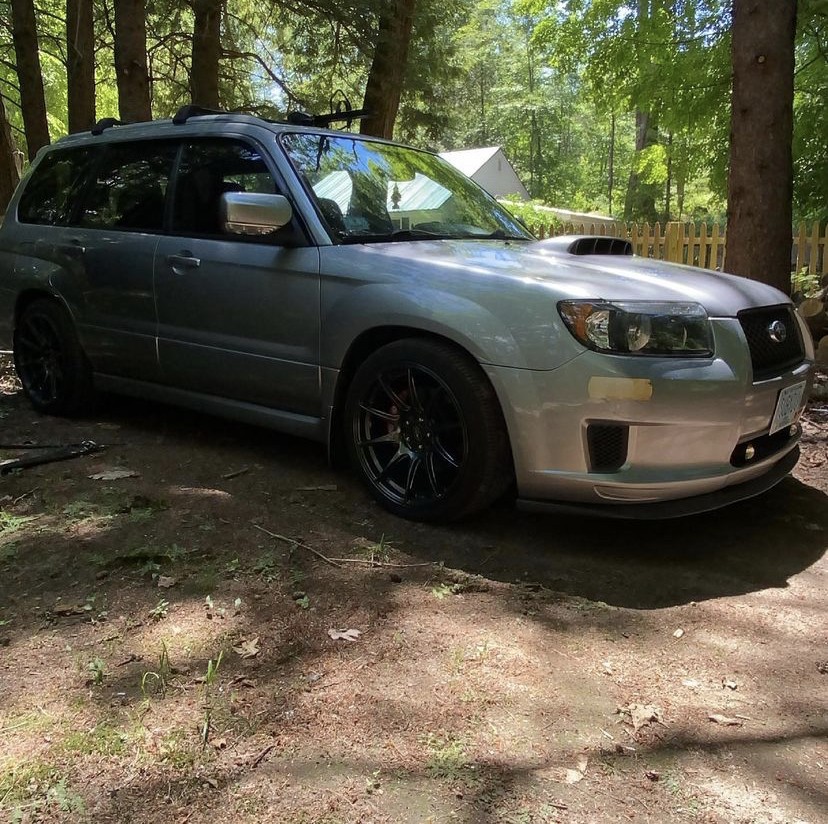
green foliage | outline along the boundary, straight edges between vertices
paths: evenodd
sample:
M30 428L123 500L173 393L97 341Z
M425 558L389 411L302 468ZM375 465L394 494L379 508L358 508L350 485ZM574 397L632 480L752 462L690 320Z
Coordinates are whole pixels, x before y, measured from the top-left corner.
M543 203L575 210L620 214L633 171L663 217L717 217L723 209L728 155L730 72L730 0L418 0L395 137L412 144L440 150L500 145L534 198ZM292 108L323 112L340 92L360 107L384 0L316 0L304 4L226 0L221 32L220 99L223 106L282 118ZM800 0L796 58L794 158L796 219L828 220L828 1ZM164 118L188 101L193 19L191 4L156 0L146 5L148 62L153 115ZM49 128L53 140L65 134L67 119L65 3L35 0ZM111 5L95 4L97 116L118 116ZM0 26L0 86L18 147L26 148L10 25ZM654 139L636 152L635 112L649 114ZM10 20L10 0L0 0L0 20Z

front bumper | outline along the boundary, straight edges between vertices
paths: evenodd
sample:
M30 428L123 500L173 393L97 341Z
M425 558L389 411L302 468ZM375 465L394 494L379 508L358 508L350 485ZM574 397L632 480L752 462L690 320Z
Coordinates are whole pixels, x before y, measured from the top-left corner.
M676 500L639 504L598 505L574 502L564 503L518 499L517 507L525 511L559 514L586 515L614 518L644 520L658 520L689 516L714 510L764 493L784 479L796 465L800 454L799 447L795 446L760 477L714 492Z
M484 366L499 396L511 440L519 498L531 509L553 502L610 515L638 518L648 508L654 512L648 517L674 517L714 508L764 492L788 473L796 461L799 432L774 440L774 449L757 452L756 459L734 466L733 458L737 445L762 439L768 433L780 390L805 381L801 405L806 401L812 366L810 359L770 379L753 383L749 354L737 319L718 319L713 322L716 357L701 360L612 356L587 351L556 370L537 371ZM623 427L626 438L625 460L613 471L595 471L586 435L593 424Z

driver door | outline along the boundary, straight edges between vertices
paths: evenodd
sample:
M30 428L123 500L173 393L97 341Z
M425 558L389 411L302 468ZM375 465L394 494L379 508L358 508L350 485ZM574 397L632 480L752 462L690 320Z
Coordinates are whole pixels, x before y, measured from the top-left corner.
M240 138L210 138L189 141L183 146L174 187L170 233L160 241L155 255L154 280L158 319L158 349L163 382L178 388L316 417L320 415L319 362L319 254L315 247L298 248L280 243L298 232L295 226L268 236L251 237L225 233L220 223L220 202L223 192L253 191L279 193L276 180L257 145Z

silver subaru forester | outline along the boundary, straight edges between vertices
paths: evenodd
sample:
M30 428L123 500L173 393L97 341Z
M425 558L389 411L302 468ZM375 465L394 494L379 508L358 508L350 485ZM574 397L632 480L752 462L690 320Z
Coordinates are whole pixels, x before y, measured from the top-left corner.
M492 198L434 154L326 128L307 118L287 123L185 107L172 120L128 125L103 120L91 133L73 135L42 151L10 203L0 234L0 346L11 346L23 389L38 412L69 416L88 410L98 390L125 393L252 422L328 443L331 455L345 454L376 500L393 513L416 520L452 520L477 512L511 491L525 507L656 518L700 512L761 493L782 479L797 462L800 416L811 378L813 346L788 297L758 282L632 256L628 242L611 238L569 237L538 241Z

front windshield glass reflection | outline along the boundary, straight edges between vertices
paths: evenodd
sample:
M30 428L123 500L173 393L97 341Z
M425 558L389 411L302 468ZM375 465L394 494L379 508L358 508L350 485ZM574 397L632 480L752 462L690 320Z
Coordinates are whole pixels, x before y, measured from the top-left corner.
M332 237L341 242L369 242L445 238L477 238L532 239L526 229L490 196L438 156L406 147L343 136L290 133L282 136L282 143L292 163L311 193Z

